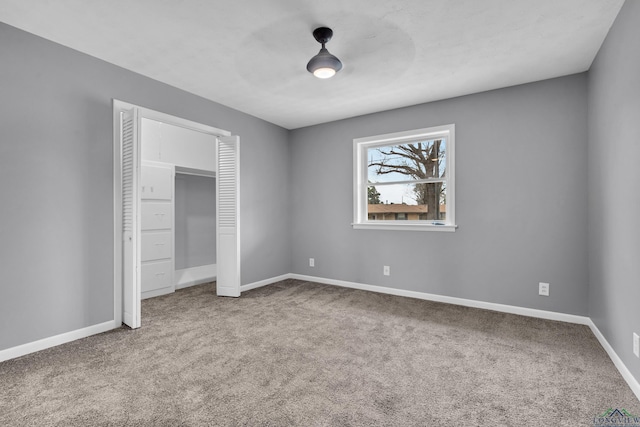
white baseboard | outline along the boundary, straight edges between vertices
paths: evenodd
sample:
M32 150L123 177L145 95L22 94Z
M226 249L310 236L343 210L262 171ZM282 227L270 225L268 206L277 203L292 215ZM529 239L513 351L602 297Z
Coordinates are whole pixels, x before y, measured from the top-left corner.
M245 292L254 289L272 284L281 281L294 277L290 273L279 276L248 284L241 286L241 292Z
M61 334L0 351L0 362L19 357L32 353L90 336L108 331L120 327L120 324L112 320L99 324Z
M585 325L589 325L590 320L588 317L555 312L487 302L413 291L370 285L353 282L295 274L291 274L288 278L315 282L332 285L381 293L412 298L446 303L463 306L483 309L544 319Z
M215 280L217 276L217 264L212 264L208 265L200 266L177 270L175 272L175 288L176 290L209 282Z
M588 325L618 370L638 399L640 401L640 384L631 373L612 347L608 342L592 320L590 318Z

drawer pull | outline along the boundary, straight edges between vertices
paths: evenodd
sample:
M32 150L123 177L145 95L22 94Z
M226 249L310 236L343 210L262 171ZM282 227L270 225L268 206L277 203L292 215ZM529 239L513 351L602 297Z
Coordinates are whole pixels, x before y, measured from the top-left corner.
M166 244L164 243L155 243L156 246L163 246Z
M163 276L166 274L163 272L159 272L161 273L157 273L154 275L159 276Z

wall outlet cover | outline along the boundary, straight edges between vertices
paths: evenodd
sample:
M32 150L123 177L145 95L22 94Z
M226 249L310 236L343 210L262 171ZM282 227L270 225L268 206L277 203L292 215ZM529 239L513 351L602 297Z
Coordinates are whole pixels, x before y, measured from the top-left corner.
M309 258L309 265L310 267L314 267L315 266L315 262L314 258Z
M635 355L635 356L640 358L640 337L637 333L633 333L633 352Z
M390 276L390 266L384 266L383 269L383 274L386 276Z
M539 295L544 296L549 296L549 289L550 287L549 283L540 282L539 285Z

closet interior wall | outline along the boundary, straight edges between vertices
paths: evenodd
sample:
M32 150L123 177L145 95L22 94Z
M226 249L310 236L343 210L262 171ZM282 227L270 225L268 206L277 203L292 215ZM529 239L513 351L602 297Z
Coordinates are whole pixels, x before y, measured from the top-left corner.
M199 277L203 279L216 277L216 210L216 186L215 177L181 173L177 170L175 176L175 219L174 224L175 245L174 243L176 284L177 289L194 284L190 278Z

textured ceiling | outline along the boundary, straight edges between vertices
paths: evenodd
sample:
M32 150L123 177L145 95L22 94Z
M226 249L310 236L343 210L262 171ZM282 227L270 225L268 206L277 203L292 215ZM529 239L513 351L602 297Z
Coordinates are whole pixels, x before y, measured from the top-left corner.
M588 69L625 0L201 0L0 0L0 21L136 72L290 129L405 106L577 73ZM330 26L335 36L326 47L344 63L344 69L330 80L316 79L306 71L306 63L321 47L310 34L317 26Z

